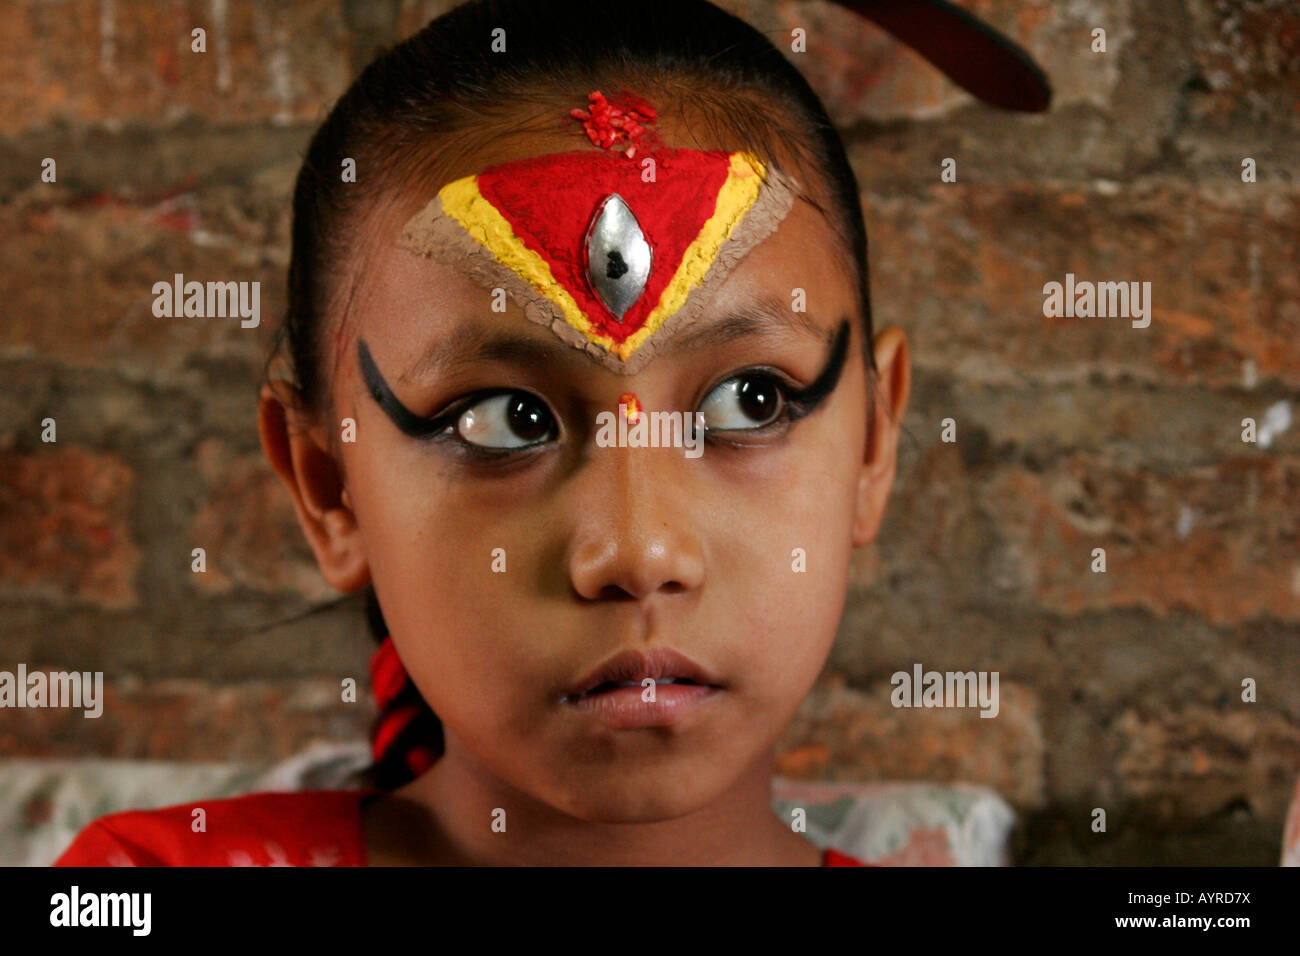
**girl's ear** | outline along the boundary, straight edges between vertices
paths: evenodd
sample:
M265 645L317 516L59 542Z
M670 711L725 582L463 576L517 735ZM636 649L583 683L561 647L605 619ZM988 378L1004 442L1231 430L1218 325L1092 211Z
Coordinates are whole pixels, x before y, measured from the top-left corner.
M895 476L899 432L910 392L910 357L906 336L901 329L891 326L877 332L873 345L875 361L879 377L878 385L870 397L870 417L859 478L852 539L854 547L860 547L872 541L878 533L885 507Z
M354 513L335 460L318 429L310 428L302 419L295 390L284 381L263 385L259 400L259 430L263 449L272 467L284 483L292 498L299 522L314 552L323 577L330 585L343 592L355 592L370 583L370 575Z

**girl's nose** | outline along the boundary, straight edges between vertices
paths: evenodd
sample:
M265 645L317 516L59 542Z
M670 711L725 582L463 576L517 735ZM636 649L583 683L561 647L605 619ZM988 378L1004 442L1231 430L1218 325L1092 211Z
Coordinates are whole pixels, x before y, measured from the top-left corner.
M576 516L567 556L570 578L576 593L587 599L631 598L640 600L660 591L671 593L698 589L704 582L705 558L701 528L703 503L689 495L689 469L698 466L698 460L683 458L680 448L597 448L575 479L574 495Z

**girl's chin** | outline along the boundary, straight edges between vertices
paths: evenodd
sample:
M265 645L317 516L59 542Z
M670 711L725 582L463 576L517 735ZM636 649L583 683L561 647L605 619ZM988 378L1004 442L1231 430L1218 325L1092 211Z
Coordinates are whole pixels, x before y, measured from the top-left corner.
M589 823L610 824L641 824L661 822L679 818L702 809L727 788L722 784L713 791L703 789L699 794L683 795L680 788L664 787L662 792L612 796L602 799L593 799L591 794L584 794L579 805L570 807L560 807L569 815Z
M724 794L735 782L726 772L726 765L715 758L705 762L703 767L696 761L656 761L656 770L598 773L582 772L564 777L561 791L550 797L544 789L533 791L561 812L591 823L650 823L674 819L704 808Z

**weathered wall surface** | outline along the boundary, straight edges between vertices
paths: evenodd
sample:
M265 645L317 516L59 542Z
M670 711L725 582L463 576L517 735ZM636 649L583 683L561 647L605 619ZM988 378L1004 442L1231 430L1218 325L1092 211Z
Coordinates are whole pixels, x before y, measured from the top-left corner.
M997 788L1022 815L1016 858L1023 863L1276 863L1284 804L1300 766L1300 427L1292 423L1300 373L1300 9L1295 2L964 0L1043 62L1057 94L1050 114L1012 117L979 105L895 41L828 4L736 0L725 4L786 45L793 27L807 30L807 53L790 53L826 100L851 149L867 214L875 321L908 332L916 366L896 489L880 538L860 553L840 638L825 675L787 735L779 769L790 776L977 781ZM0 755L90 755L196 759L275 759L314 741L364 734L369 705L338 703L339 679L365 681L369 648L355 600L338 601L323 583L257 443L253 406L268 334L283 309L291 185L313 125L372 53L451 5L443 2L306 0L294 4L27 0L10 8L0 44L0 431L0 665L104 670L110 690L103 719L28 709L0 715ZM155 319L150 287L171 275L261 281L263 326ZM999 672L1000 714L891 707L891 674L924 669ZM1151 282L1151 325L1136 329L1124 318L1044 318L1043 286L1070 273L1082 280ZM190 573L191 548L207 548L209 572ZM190 53L192 27L208 30L207 54ZM57 183L40 182L42 158L57 158ZM40 441L44 418L57 420L57 444ZM957 182L940 181L941 161L957 159ZM1259 441L1241 441L1245 417L1260 423ZM1096 807L1107 810L1107 833L1090 829ZM1106 549L1106 573L1092 571L1093 548ZM1258 700L1242 702L1242 679L1256 681ZM1094 28L1106 30L1106 53L1092 51ZM1242 182L1244 158L1256 161L1256 182Z

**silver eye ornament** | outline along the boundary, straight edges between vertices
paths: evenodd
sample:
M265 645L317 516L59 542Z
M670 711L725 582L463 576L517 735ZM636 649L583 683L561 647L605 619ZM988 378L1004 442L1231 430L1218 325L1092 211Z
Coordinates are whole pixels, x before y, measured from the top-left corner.
M588 278L596 294L619 322L644 292L650 273L652 261L652 251L632 211L620 195L612 193L602 200L595 212L585 240Z

